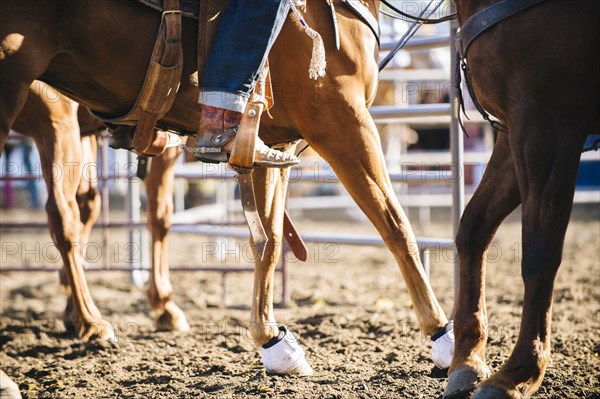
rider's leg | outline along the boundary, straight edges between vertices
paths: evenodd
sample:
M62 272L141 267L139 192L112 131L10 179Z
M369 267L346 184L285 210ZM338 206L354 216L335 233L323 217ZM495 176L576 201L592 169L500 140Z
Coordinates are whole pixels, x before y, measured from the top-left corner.
M258 80L270 50L286 19L290 7L287 0L231 0L222 20L205 64L201 84L199 101L202 105L201 119L197 142L198 146L206 149L207 153L198 158L211 162L227 161L225 153L231 151L240 120ZM255 160L256 165L266 162L272 165L284 167L297 163L297 159L291 155L268 149L262 141L257 140Z

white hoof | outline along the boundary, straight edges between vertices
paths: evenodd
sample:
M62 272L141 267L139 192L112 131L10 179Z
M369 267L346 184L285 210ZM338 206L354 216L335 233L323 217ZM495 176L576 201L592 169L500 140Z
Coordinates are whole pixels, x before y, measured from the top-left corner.
M453 321L450 321L442 335L437 337L435 335L432 339L432 360L437 367L444 369L449 367L454 353L454 344L455 342L453 328Z
M262 356L262 360L268 372L278 374L294 374L302 376L308 376L313 374L313 371L306 359L304 351L297 341L295 337L285 326L281 326L279 336L265 345L260 349Z

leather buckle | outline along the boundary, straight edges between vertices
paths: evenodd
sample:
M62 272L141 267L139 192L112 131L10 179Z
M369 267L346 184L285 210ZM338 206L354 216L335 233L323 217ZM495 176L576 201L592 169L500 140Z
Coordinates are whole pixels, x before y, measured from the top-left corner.
M179 15L180 18L182 14L182 11L180 10L166 10L168 11L163 11L161 15L161 23L162 23L167 15Z

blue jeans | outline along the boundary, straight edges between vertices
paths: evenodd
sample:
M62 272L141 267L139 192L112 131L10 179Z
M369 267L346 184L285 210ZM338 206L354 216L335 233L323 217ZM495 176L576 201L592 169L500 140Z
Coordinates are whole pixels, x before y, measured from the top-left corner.
M243 113L269 52L287 17L290 7L288 0L231 0L222 20L206 62L200 86L200 94L199 103Z

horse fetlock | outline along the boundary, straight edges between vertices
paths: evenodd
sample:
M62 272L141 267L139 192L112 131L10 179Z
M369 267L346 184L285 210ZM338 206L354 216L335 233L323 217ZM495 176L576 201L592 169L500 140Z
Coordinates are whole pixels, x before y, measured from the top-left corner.
M149 303L150 307L158 314L162 314L165 310L171 301L171 296L173 291L170 285L166 286L163 284L152 283L147 291L147 296Z
M273 339L278 336L279 332L280 332L279 327L275 322L264 323L260 323L252 322L249 327L250 335L256 347L261 347L269 342Z

